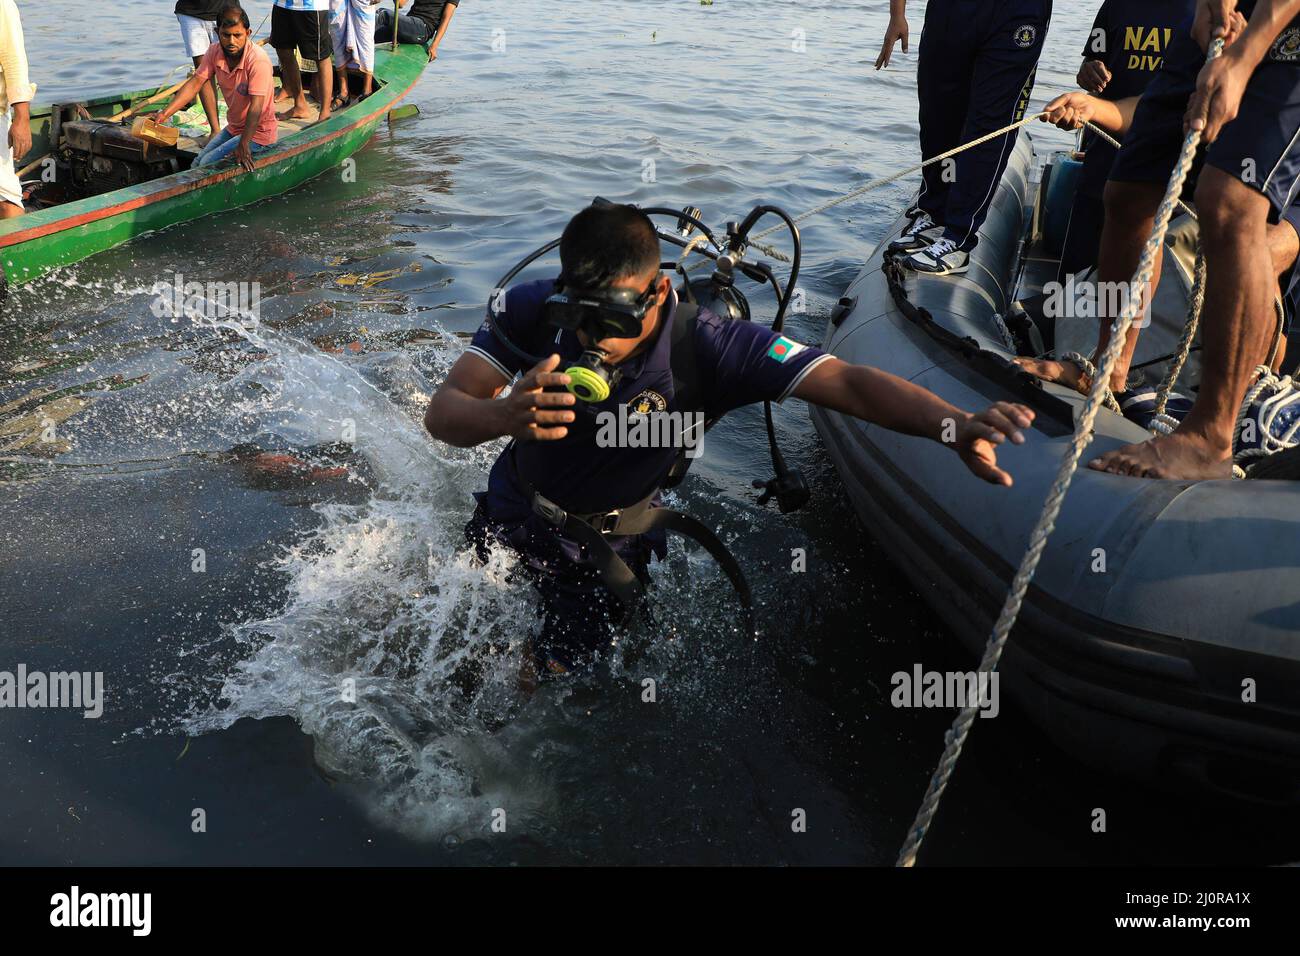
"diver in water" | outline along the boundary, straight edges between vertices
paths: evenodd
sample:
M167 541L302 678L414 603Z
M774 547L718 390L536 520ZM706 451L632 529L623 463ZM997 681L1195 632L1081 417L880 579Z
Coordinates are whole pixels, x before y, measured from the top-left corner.
M921 152L927 160L1024 118L1033 87L1036 71L1052 12L1052 0L928 0L918 58L917 77ZM957 155L953 160L925 167L921 192L914 208L909 211L911 225L890 247L910 270L939 275L964 273L1018 135L1013 130ZM901 40L906 51L909 34L905 0L890 0L890 20L876 68L887 67L895 44Z
M659 493L683 455L700 450L694 427L747 404L796 397L893 430L946 443L980 479L1009 488L1012 478L996 464L997 446L1008 440L1021 444L1035 414L1024 406L1001 402L976 415L962 411L922 388L880 370L848 363L749 321L727 318L679 300L669 277L661 272L659 233L646 213L634 206L605 204L584 209L569 222L559 242L561 278L517 284L495 298L486 321L429 402L424 424L434 438L460 448L504 438L512 439L497 459L465 534L483 557L492 541L516 550L542 599L545 624L533 640L533 665L542 673L561 674L590 661L628 617L645 582L651 556L665 558L667 529L692 536L714 554L747 600L735 563L706 526L661 504ZM672 441L631 441L638 419L668 416L678 427L640 429ZM520 354L547 356L530 367ZM690 375L679 368L686 353L692 357Z

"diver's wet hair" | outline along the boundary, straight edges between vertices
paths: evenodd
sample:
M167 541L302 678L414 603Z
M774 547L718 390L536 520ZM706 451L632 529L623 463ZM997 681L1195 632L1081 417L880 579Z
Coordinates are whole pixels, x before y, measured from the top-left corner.
M609 283L660 268L660 244L653 223L645 213L630 205L589 206L573 217L564 230L560 246L560 255L564 282L570 287L597 290L607 287Z
M220 10L217 18L218 28L234 26L238 22L247 30L251 30L250 22L247 12L236 2L223 6Z

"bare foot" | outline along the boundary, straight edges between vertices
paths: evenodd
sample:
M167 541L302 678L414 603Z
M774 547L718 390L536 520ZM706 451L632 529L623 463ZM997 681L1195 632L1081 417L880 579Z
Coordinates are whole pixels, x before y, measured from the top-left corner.
M273 102L279 103L280 102L290 101L293 98L281 87L277 92Z
M1200 435L1179 430L1168 436L1160 436L1145 442L1123 446L1089 462L1089 468L1114 474L1148 478L1193 480L1224 479L1232 477L1232 460L1230 448L1223 448Z
M309 105L305 105L296 107L292 110L278 117L281 119L308 119L313 116L313 112Z
M1072 362L1062 362L1051 360L1017 357L1012 360L1024 370L1038 378L1086 394L1090 383L1080 368Z

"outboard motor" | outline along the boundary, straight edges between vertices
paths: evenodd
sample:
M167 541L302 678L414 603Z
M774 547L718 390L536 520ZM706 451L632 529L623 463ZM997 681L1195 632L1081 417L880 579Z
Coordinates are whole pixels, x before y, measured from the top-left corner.
M96 195L145 182L177 172L186 167L177 149L147 142L134 136L128 127L101 120L78 120L61 124L60 158L70 171L71 191L77 199Z

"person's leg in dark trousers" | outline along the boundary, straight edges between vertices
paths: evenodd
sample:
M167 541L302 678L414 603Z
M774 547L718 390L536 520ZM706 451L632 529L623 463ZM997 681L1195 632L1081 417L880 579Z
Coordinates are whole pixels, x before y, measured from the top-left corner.
M988 26L975 58L970 84L974 91L959 140L969 142L1023 118L1032 92L1038 62L1051 13L1051 0L1034 0L1006 4L982 3ZM973 249L1003 173L1016 144L1019 131L1012 131L956 156L955 178L941 221L946 228L945 237L953 240L963 252Z
M433 38L433 30L425 21L417 17L402 16L398 17L398 42L405 44L424 44ZM392 26L393 14L391 10L383 9L376 14L375 33L375 43L391 42L393 38Z
M975 47L970 38L971 18L980 4L974 0L932 0L927 7L918 56L917 79L921 154L925 160L957 147L965 124L972 88L971 77L975 60ZM923 184L916 206L939 224L945 224L945 209L953 179L950 164L937 163L923 169Z

